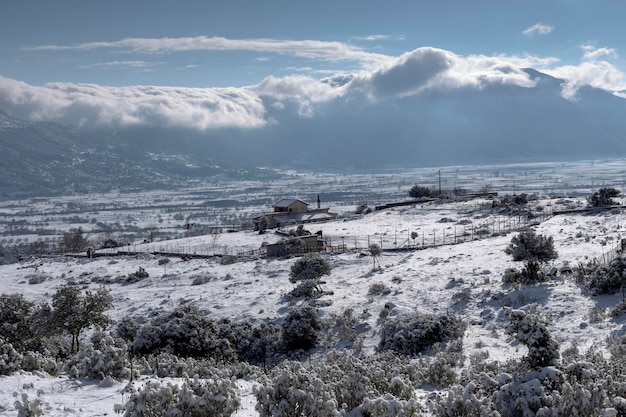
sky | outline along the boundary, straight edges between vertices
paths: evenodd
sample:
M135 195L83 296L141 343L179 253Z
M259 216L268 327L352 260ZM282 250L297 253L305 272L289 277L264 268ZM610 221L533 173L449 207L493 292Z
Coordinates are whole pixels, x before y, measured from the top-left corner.
M418 95L426 90L501 83L532 87L532 81L518 70L527 66L566 80L562 96L575 100L577 88L587 83L622 96L626 95L626 41L622 29L626 3L619 1L558 0L517 2L488 0L472 1L326 1L305 2L283 1L155 1L3 0L0 6L0 110L22 119L55 121L79 126L157 124L192 127L201 130L226 127L260 128L277 121L270 117L271 110L295 104L299 117L313 117L323 104L359 92L367 101Z

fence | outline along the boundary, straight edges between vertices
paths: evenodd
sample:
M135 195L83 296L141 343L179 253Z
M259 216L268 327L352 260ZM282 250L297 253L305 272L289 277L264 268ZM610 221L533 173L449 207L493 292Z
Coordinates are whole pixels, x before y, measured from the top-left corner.
M332 253L349 251L368 250L371 244L377 244L385 251L398 251L415 250L446 245L450 245L479 240L521 230L540 223L553 215L549 212L540 212L531 217L527 215L504 215L496 219L492 218L476 224L440 223L440 227L425 229L415 232L407 230L399 232L395 231L364 236L352 235L339 236L325 235L323 248L311 248L304 246L291 253L302 254L313 252L321 252ZM212 245L196 246L188 246L165 242L161 244L137 244L114 249L98 250L96 256L139 254L152 254L166 256L187 256L201 258L221 257L230 255L242 257L262 257L266 256L265 248L255 249L238 249L233 247Z
M441 228L423 229L418 232L405 231L364 236L326 236L325 240L327 248L336 248L327 251L340 251L369 249L371 244L377 244L385 251L391 251L414 250L445 245L450 245L479 240L521 230L539 224L549 216L543 215L532 219L522 216L508 217L479 224L463 225L456 224L447 226L443 222Z

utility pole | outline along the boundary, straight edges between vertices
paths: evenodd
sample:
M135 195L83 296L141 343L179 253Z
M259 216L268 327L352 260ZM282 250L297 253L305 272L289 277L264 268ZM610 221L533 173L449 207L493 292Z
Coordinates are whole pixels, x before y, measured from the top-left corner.
M439 180L439 196L443 195L442 194L441 181L441 170L440 168L438 172Z

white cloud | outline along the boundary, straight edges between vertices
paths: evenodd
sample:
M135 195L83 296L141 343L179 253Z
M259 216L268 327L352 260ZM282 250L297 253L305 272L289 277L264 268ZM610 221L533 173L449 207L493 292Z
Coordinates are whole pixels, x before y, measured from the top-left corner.
M97 126L113 126L140 125L185 127L200 130L229 127L248 129L261 128L272 123L288 122L288 117L313 117L327 109L325 105L338 100L350 100L356 97L364 97L376 101L443 91L450 92L460 88L482 89L493 85L510 85L532 88L536 83L522 68L531 67L566 80L563 86L563 97L574 99L579 88L586 84L618 93L626 89L626 78L623 72L601 58L617 55L613 49L583 46L584 60L580 65L560 65L557 58L531 56L477 55L461 56L449 51L429 47L419 48L369 70L337 74L323 80L299 74L280 78L271 76L254 86L235 88L183 88L144 86L110 87L87 84L53 83L42 86L33 86L14 80L0 77L0 108L16 117L29 120L52 120L68 125ZM309 66L297 70L310 71Z
M249 88L275 108L284 108L284 102L292 103L297 107L299 116L312 117L314 114L314 106L317 104L330 101L340 96L343 92L341 88L336 88L328 84L306 76L297 75L280 78L272 77L268 77L256 86Z
M152 62L140 61L134 60L136 61L114 61L99 63L94 63L86 65L81 66L78 68L106 68L123 67L144 68L157 65L161 65L163 62Z
M365 51L358 47L345 43L308 40L243 39L229 39L221 37L211 37L200 36L196 37L174 38L129 38L118 41L108 42L93 42L70 45L45 45L25 48L32 51L82 51L100 49L111 49L125 52L146 53L169 53L185 51L209 51L242 50L270 53L285 54L303 58L313 59L337 62L342 61L357 61L368 66L381 64L390 60L389 56Z
M395 36L378 34L373 34L375 35L361 36L357 36L353 37L353 39L365 41L372 41L387 40L404 39L403 35L399 37Z
M194 128L200 130L225 127L254 128L262 127L268 122L264 119L265 109L259 97L246 89L224 88L202 89L140 86L132 87L109 87L87 84L53 83L42 87L32 86L10 79L0 77L0 108L7 109L12 116L32 120L49 120L76 126L117 126L140 125L171 126Z
M603 48L598 48L590 44L586 44L581 46L581 48L584 52L583 59L587 61L595 61L602 57L615 58L617 57L617 53L615 49L611 48L601 47Z
M539 35L546 35L550 33L554 30L554 26L552 25L547 24L543 23L537 23L522 31L522 35L523 34L530 37L530 36Z
M526 73L520 69L520 63L538 61L530 57L512 60L505 57L492 57L481 55L472 55L464 58L449 51L427 47L417 49L401 56L395 61L374 72L363 72L350 81L350 88L354 91L363 93L372 99L394 96L399 97L418 94L428 90L447 90L464 87L480 88L489 84L512 84L530 88L535 84Z
M617 58L617 53L615 49L603 47L599 48L589 44L581 45L583 52L582 62L578 65L569 65L544 69L545 72L555 77L560 78L565 80L562 91L563 97L572 100L576 99L578 90L583 86L587 85L609 91L619 96L623 96L623 92L626 88L626 74L609 62L600 58Z

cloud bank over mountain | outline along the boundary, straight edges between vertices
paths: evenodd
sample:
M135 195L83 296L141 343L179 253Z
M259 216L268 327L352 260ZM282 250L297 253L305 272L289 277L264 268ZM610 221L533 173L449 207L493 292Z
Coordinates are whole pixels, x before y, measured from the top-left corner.
M442 152L456 162L474 158L532 158L540 154L563 155L595 149L607 154L624 151L622 143L625 75L604 58L614 56L615 50L584 45L581 65L559 67L557 59L532 56L460 56L450 51L424 46L392 59L382 59L374 68L337 74L318 79L302 75L266 78L256 85L234 88L193 88L150 86L109 87L91 84L53 83L35 86L0 76L0 109L18 119L54 121L67 126L94 129L130 129L137 135L140 128L167 128L172 137L189 136L205 140L207 148L217 139L226 147L253 151L259 162L300 161L305 164L317 164L321 161L352 165L380 161L406 163L444 160ZM128 41L106 47L147 48L151 46ZM101 47L97 45L79 45L75 48ZM592 139L602 143L588 146ZM315 54L316 48L310 47L308 53ZM260 47L271 48L271 42Z
M0 108L12 116L28 120L49 120L72 126L110 126L119 127L140 125L178 127L202 130L230 127L250 129L259 128L282 121L268 118L268 110L294 105L298 110L296 117L313 117L324 112L326 105L338 100L366 99L372 102L410 97L428 100L428 94L449 93L462 88L480 89L497 85L512 85L528 88L534 88L534 82L522 68L533 68L563 79L562 97L575 101L578 89L587 84L619 95L626 87L626 76L602 57L614 55L613 50L585 45L583 60L579 66L548 67L555 63L554 58L491 56L478 55L463 57L446 50L424 47L383 62L374 69L331 76L327 79L316 79L305 76L268 77L257 85L238 88L187 88L148 86L109 87L91 84L51 83L41 86L32 86L16 80L0 77ZM192 40L187 43L187 47L220 47L221 43L214 39ZM107 47L144 48L155 48L137 40L127 40ZM314 44L305 48L306 54L319 54ZM258 42L260 48L271 48L272 41ZM72 48L89 48L97 45L76 45ZM158 43L160 48L174 48L168 44ZM252 47L249 42L239 47ZM333 56L342 55L337 50Z

